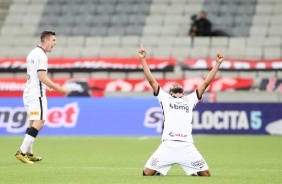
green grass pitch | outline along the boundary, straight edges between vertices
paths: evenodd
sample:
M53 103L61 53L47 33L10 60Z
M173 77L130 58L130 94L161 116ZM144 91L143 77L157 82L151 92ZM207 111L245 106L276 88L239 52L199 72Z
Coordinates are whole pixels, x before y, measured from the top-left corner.
M94 183L117 184L154 184L158 183L165 184L181 184L179 183L208 184L264 184L269 183L274 184L282 183L282 136L251 136L194 135L195 144L209 165L212 177L198 177L186 176L183 171L178 165L174 165L166 176L142 177L142 170L148 158L156 149L160 142L160 137L88 137L84 136L78 137L40 136L40 134L34 144L34 149L37 154L43 157L42 161L33 165L24 164L15 159L14 154L19 147L23 139L23 136L0 136L0 183L7 184L24 183L51 184L59 183L70 184Z

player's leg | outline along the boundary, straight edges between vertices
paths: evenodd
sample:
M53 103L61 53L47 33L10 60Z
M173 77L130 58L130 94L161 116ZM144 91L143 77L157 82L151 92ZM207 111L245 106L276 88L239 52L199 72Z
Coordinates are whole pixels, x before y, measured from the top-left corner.
M33 150L33 141L28 147L27 152L26 154L30 161L41 161L42 159L43 158L34 155ZM30 120L29 123L28 128L27 126L26 134L33 125L34 124L34 120Z
M30 120L27 128L26 133L27 135L27 133L32 126L34 122L34 120ZM34 144L31 144L28 148L27 152L29 153L33 153L32 145Z
M211 176L210 171L208 170L203 170L205 171L201 171L197 172L198 176Z
M158 148L149 159L146 164L143 171L143 176L151 176L162 175L166 175L172 166L174 162L174 159L173 154L174 156L173 150L169 144L171 143L167 142L162 142L160 146Z
M30 119L30 124L28 125L32 125L31 127L27 129L27 132L20 148L15 154L16 158L24 163L33 164L33 161L39 161L43 159L41 158L36 158L32 153L28 153L28 151L32 150L32 146L34 141L37 136L39 131L43 128L45 119L46 119L47 107L47 103L46 98L38 97L40 98L35 98L26 100L26 102L24 99L25 106L27 109L28 114Z
M34 162L35 161L41 161L42 159L42 157L37 157L39 156L34 155L32 147L33 147L34 140L36 139L38 133L44 126L44 120L35 120L32 126L29 130L28 132L33 138L34 136L34 138L30 145L29 145L26 153L28 158L29 158L29 160Z
M186 144L186 142L181 150L183 151L179 154L179 163L183 170L185 171L186 175L199 176L211 176L208 166L206 162L195 146L192 144Z
M29 160L29 159L26 154L26 152L23 152L20 148L15 154L16 159L20 160L21 162L29 164L33 164L33 162ZM31 101L29 96L24 96L23 99L24 105L27 112L27 114L29 117L30 119L30 109ZM22 143L21 148L24 145L26 145L27 148L29 145L26 137L28 137L27 134L34 121L35 120L30 120L29 123L28 128L27 128L24 140Z
M157 171L155 170L150 169L146 167L145 167L143 171L143 176L152 176L156 175Z

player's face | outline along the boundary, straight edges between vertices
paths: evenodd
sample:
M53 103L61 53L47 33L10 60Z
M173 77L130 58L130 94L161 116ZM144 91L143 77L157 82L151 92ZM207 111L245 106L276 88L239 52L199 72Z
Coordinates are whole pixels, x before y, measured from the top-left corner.
M58 43L56 43L56 39L55 35L51 35L50 37L46 39L46 41L47 47L46 52L51 52L53 47Z
M175 83L171 86L170 91L170 95L176 98L179 98L183 96L184 94L184 90L182 86L179 84Z

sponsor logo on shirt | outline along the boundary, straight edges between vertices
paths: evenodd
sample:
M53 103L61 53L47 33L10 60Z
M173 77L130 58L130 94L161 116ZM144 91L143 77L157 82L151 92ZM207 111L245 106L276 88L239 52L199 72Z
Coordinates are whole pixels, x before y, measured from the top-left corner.
M180 105L170 103L169 105L171 109L181 110L185 110L188 114L189 112L189 106L185 105L186 104Z
M169 136L174 137L187 137L187 134L183 134L171 132L170 131Z

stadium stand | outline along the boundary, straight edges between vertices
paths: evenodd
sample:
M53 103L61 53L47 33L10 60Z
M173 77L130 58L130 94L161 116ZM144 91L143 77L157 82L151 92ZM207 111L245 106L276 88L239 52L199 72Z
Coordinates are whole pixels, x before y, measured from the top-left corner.
M134 0L0 0L0 58L24 58L29 50L39 43L38 36L43 29L51 29L56 31L58 43L53 52L49 54L49 58L71 57L75 58L96 57L137 57L138 45L143 43L147 51L148 57L165 58L173 57L178 59L174 72L156 73L157 77L173 78L182 77L204 77L205 71L192 70L188 71L181 70L180 65L183 58L204 58L213 57L218 47L222 47L222 52L226 58L247 59L278 59L282 58L281 50L282 46L282 4L281 0L144 0L140 1ZM205 10L213 24L213 30L220 29L230 34L230 37L197 37L193 40L187 35L191 22L191 16L202 10ZM217 92L217 101L228 101L233 98L242 101L282 101L281 94L272 93L259 91L254 83L252 97L249 97L249 91L233 92ZM71 73L51 74L55 77L76 77L131 78L143 77L142 72L128 73L109 72ZM218 76L249 77L260 79L267 77L282 77L281 70L262 71L220 71ZM109 92L105 96L117 96L122 95ZM10 74L5 76L21 77L21 74ZM149 95L145 93L140 96Z

